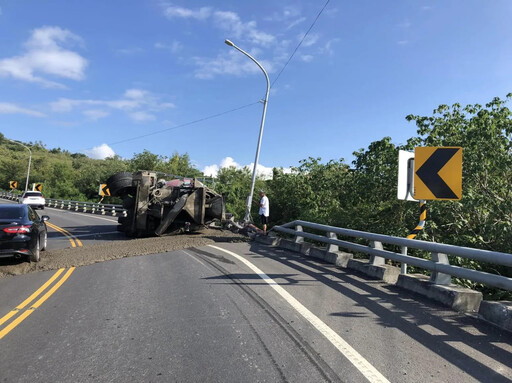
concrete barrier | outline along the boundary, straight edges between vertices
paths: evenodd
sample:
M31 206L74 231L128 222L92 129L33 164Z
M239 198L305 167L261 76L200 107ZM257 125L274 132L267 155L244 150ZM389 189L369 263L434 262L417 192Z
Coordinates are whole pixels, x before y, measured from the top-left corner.
M400 274L397 281L396 285L403 288L414 292L443 304L459 312L478 312L483 298L482 293L452 284L447 286L437 285L431 282L429 277L421 274Z
M512 301L502 301L498 302L488 301L482 301L480 305L479 314L481 318L498 326L504 329L512 332Z
M368 260L352 259L348 261L347 268L355 270L364 274L370 277L382 280L387 283L394 284L397 282L398 277L400 273L400 269L397 267L389 265L374 265L370 264Z

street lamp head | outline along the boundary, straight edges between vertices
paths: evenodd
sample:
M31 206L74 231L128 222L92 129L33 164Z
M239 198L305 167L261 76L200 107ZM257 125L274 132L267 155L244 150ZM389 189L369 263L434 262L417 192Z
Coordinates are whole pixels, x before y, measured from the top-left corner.
M225 41L225 45L226 44L233 47L236 45L228 39L226 39Z

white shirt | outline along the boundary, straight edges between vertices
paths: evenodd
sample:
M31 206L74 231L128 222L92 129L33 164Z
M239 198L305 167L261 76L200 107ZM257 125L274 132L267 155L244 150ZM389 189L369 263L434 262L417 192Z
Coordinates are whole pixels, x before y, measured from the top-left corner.
M269 216L269 201L267 196L263 196L260 201L260 204L259 215L263 215L267 217Z

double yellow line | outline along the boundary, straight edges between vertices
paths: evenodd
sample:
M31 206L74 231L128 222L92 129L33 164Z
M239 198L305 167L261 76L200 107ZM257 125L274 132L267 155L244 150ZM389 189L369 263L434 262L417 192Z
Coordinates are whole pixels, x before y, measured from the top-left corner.
M69 277L76 267L71 267L51 288L32 305L28 309L24 310L26 307L40 295L64 272L65 268L60 269L46 282L36 291L20 304L0 319L0 339L1 339L28 317L48 299ZM15 319L2 329L2 325L18 314L21 314L15 318Z
M62 234L67 237L71 244L71 247L83 247L82 243L77 237L73 235L68 231L67 230L46 221L46 225L56 231L61 233Z

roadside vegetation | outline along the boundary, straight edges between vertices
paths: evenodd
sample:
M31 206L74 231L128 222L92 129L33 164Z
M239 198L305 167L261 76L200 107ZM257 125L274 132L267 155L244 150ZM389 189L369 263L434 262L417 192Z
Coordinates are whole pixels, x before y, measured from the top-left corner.
M413 151L416 146L463 146L463 198L459 201L428 201L427 225L417 239L470 247L512 253L512 113L506 105L512 97L510 93L504 101L496 97L486 105L442 105L434 110L432 116L408 115L406 119L417 126L417 136L410 138L405 144L395 145L389 137L370 143L368 147L354 152L355 159L349 165L342 159L325 162L318 158L303 159L289 174L275 168L272 180L257 180L253 212L255 222L259 222L257 217L258 189L265 188L271 204L270 226L300 219L354 229L404 237L418 223L420 204L398 200L396 194L399 150ZM31 180L44 183L44 193L47 197L96 201L99 184L116 172L148 169L185 176L202 176L201 172L192 165L187 154L174 153L168 157L157 156L146 150L134 155L132 159L110 158L103 160L93 160L82 154L73 154L61 149L46 149L42 142L28 143L33 153ZM215 189L226 197L228 211L240 218L244 216L246 198L250 189L251 173L250 169L222 168L215 182ZM9 181L14 179L23 184L27 161L27 152L0 136L0 184L6 189ZM512 269L454 257L453 264L512 277ZM460 279L459 284L482 290L488 298L511 298L510 294Z

